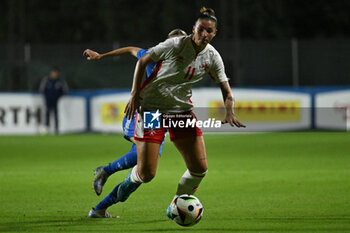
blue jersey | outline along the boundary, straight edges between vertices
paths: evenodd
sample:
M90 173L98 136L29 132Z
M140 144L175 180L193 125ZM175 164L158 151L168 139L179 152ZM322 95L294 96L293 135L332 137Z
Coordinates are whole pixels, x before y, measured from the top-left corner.
M157 63L153 63L149 65L146 68L146 75L145 79L149 78L151 75L156 64ZM149 51L145 49L140 49L137 53L137 59L139 59Z

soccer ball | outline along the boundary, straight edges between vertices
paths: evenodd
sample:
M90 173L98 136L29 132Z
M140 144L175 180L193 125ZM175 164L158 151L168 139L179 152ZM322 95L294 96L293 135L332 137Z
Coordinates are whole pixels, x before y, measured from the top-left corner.
M178 224L182 226L191 226L196 224L201 220L203 213L203 207L199 200L195 196L186 194L184 194L174 199L172 203L170 205L170 215L169 217Z

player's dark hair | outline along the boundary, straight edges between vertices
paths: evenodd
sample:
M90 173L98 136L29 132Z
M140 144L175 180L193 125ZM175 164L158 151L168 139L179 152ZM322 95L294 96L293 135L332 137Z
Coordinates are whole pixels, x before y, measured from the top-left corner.
M198 19L203 19L210 20L215 22L215 25L217 25L217 19L215 15L215 11L211 8L207 8L203 6L200 10L200 16L199 14Z
M56 66L52 66L50 70L50 71L54 71L59 72L60 71L58 67Z
M184 31L180 29L176 29L172 30L168 35L168 38L175 36L187 36L187 33Z

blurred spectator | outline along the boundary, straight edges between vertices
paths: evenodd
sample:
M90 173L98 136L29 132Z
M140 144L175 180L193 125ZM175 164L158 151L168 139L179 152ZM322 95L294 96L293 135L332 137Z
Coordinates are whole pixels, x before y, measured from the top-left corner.
M66 82L59 76L59 70L57 67L53 67L50 71L49 75L44 77L41 82L40 87L40 91L43 95L45 100L46 114L46 129L47 131L50 127L50 113L52 112L54 113L55 125L55 133L59 133L58 106L58 102L61 96L62 96L68 92L68 86Z

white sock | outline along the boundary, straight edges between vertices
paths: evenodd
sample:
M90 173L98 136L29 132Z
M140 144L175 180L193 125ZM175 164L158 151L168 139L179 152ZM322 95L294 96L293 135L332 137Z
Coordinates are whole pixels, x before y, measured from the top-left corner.
M180 195L185 194L193 195L198 188L199 185L207 172L207 171L203 173L197 173L191 172L188 170L186 170L179 182L175 198Z
M143 182L139 175L137 171L137 165L135 165L132 169L130 179L131 177L131 181L134 183L143 183Z

